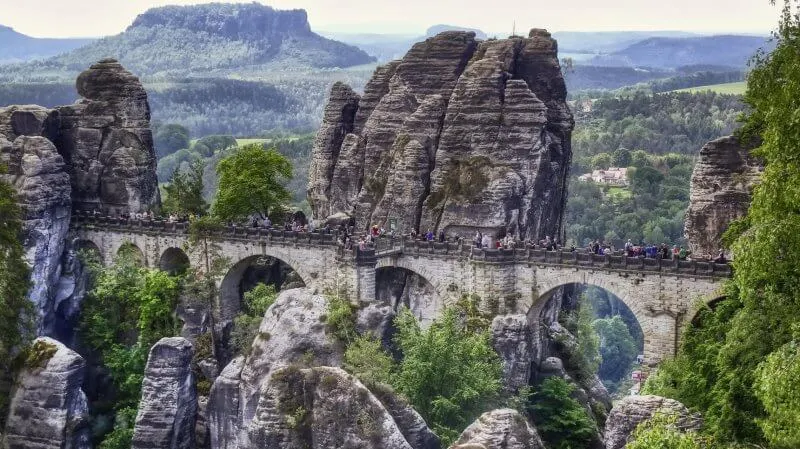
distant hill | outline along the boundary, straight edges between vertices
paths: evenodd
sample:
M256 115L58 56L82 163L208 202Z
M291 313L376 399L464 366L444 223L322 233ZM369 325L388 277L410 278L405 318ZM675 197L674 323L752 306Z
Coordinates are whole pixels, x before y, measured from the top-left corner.
M46 58L70 51L90 43L96 39L84 38L35 38L22 34L7 26L0 25L0 64L14 63Z
M136 18L132 25L120 34L104 38L47 61L40 68L54 70L60 67L70 71L79 70L102 58L115 57L128 69L141 76L155 75L182 76L197 73L205 75L210 71L224 72L254 67L287 69L294 68L320 68L349 67L373 62L376 60L356 47L322 37L312 31L305 10L280 11L257 3L243 4L214 4L187 6L168 6L150 9Z
M678 38L699 36L696 34L679 31L603 31L599 32L567 31L553 32L553 37L558 41L560 53L614 53L643 40L657 37Z
M691 65L711 65L739 69L744 68L751 57L761 48L772 49L771 45L766 37L760 36L732 35L709 36L677 38L661 37L652 37L633 44L619 51L593 58L588 63L592 65L663 68L674 68Z
M442 32L447 31L464 31L473 32L476 34L476 38L481 39L487 39L487 34L479 29L463 27L451 25L441 24L430 26L426 32L426 37L432 37Z

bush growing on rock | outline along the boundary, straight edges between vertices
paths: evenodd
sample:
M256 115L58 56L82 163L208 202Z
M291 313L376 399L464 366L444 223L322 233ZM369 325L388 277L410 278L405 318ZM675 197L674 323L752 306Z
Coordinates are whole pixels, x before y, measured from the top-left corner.
M578 401L570 396L576 388L560 377L550 377L542 382L534 391L529 408L530 413L543 440L553 449L566 449L587 447L597 434L597 430L593 421Z

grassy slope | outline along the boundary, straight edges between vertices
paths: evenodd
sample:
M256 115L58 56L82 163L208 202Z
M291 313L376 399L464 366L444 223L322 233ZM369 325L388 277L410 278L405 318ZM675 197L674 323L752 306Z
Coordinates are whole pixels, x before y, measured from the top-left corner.
M738 82L721 84L702 86L677 90L674 92L686 92L695 93L707 91L712 91L721 94L731 94L740 95L744 94L746 87L746 82L742 81L743 82Z

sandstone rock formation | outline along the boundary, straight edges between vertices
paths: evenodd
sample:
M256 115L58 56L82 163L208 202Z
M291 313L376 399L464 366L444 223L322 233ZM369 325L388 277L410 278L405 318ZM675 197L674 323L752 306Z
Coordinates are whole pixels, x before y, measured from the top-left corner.
M85 363L82 357L59 342L50 338L40 337L33 342L32 356L21 373L12 395L8 419L0 444L3 449L27 449L60 448L87 449L91 447L89 438L88 407L86 397L81 388L84 376Z
M391 416L379 400L356 379L339 368L321 367L302 369L287 367L274 372L271 379L262 389L254 418L248 427L246 442L240 447L256 449L265 447L326 449L342 447L412 449Z
M76 248L66 245L71 211L76 210L100 210L112 213L145 211L160 205L155 172L155 158L149 124L150 115L146 94L139 80L113 60L103 60L80 75L76 84L77 90L85 98L72 105L51 109L31 105L0 108L0 161L8 166L8 173L2 176L17 189L20 205L25 209L24 242L28 261L32 268L30 297L39 310L39 334L57 336L67 342L72 338L70 326L82 300L82 271L75 257Z
M60 264L66 241L71 211L69 174L63 159L51 141L41 135L47 131L45 123L51 120L51 111L36 107L16 108L0 108L0 128L6 128L0 136L0 160L8 169L7 175L0 175L14 187L18 194L18 202L24 212L23 230L24 236L23 244L26 252L26 259L32 269L30 298L37 308L41 317L40 328L52 323L56 307L54 303L60 270ZM27 132L32 134L16 134L19 132Z
M503 361L503 383L505 390L513 394L520 388L530 382L531 368L535 356L534 351L533 333L526 316L521 315L503 315L495 317L492 322L490 329L492 345Z
M441 230L446 233L466 235L479 230L495 235L512 233L526 239L560 235L567 172L571 157L570 137L574 121L565 101L566 91L557 56L557 44L545 30L532 30L528 38L515 37L505 40L477 41L471 32L445 32L417 44L400 60L377 69L360 99L344 85L334 86L322 125L315 142L309 185L309 200L316 220L344 214L354 217L360 229L377 222L388 228L390 221L396 223L399 232L408 232L411 228Z
M451 449L544 449L545 447L536 430L520 413L512 409L498 409L483 414L473 423L463 431L459 438Z
M211 391L209 420L212 444L215 449L223 447L237 448L236 436L253 419L263 382L267 382L273 370L295 363L301 363L308 366L340 366L343 349L342 345L326 334L325 316L327 312L327 301L322 295L315 295L305 288L283 291L266 313L249 355L245 360L235 358L223 371L214 383ZM215 442L222 445L215 446Z
M698 430L703 423L698 416L692 415L684 405L677 401L659 396L646 395L644 396L628 396L617 402L608 417L605 425L604 440L606 449L622 449L626 444L631 434L639 424L651 418L657 413L668 415L673 415L677 418L676 425L683 430Z
M161 448L166 449L195 449L195 423L197 408L197 399L191 365L194 352L190 342L182 337L162 338L151 348L145 370L142 386L142 396L138 410L131 448L136 449Z
M155 169L156 165L152 134L149 127L150 111L145 90L137 78L112 59L103 59L80 74L76 83L77 91L83 98L74 104L58 108L60 116L60 130L56 145L70 167L72 190L73 208L77 210L100 210L114 214L129 212L144 212L158 207L160 201Z
M686 215L685 234L690 249L698 258L707 255L715 257L721 247L721 237L731 222L745 215L750 205L752 189L757 182L763 169L762 163L749 154L754 145L743 144L735 136L728 136L707 143L700 151L700 156L695 166L691 181L689 208Z

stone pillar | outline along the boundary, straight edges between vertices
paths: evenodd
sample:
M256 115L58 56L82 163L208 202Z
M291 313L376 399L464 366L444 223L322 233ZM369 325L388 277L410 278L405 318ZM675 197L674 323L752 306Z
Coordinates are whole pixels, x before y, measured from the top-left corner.
M358 303L366 303L375 301L376 297L376 263L377 261L374 250L357 251L355 264L356 276L356 298Z
M644 334L644 362L646 365L655 366L664 359L673 357L676 353L677 332L676 319L675 315L665 312L658 312L647 317L647 323L640 323Z

